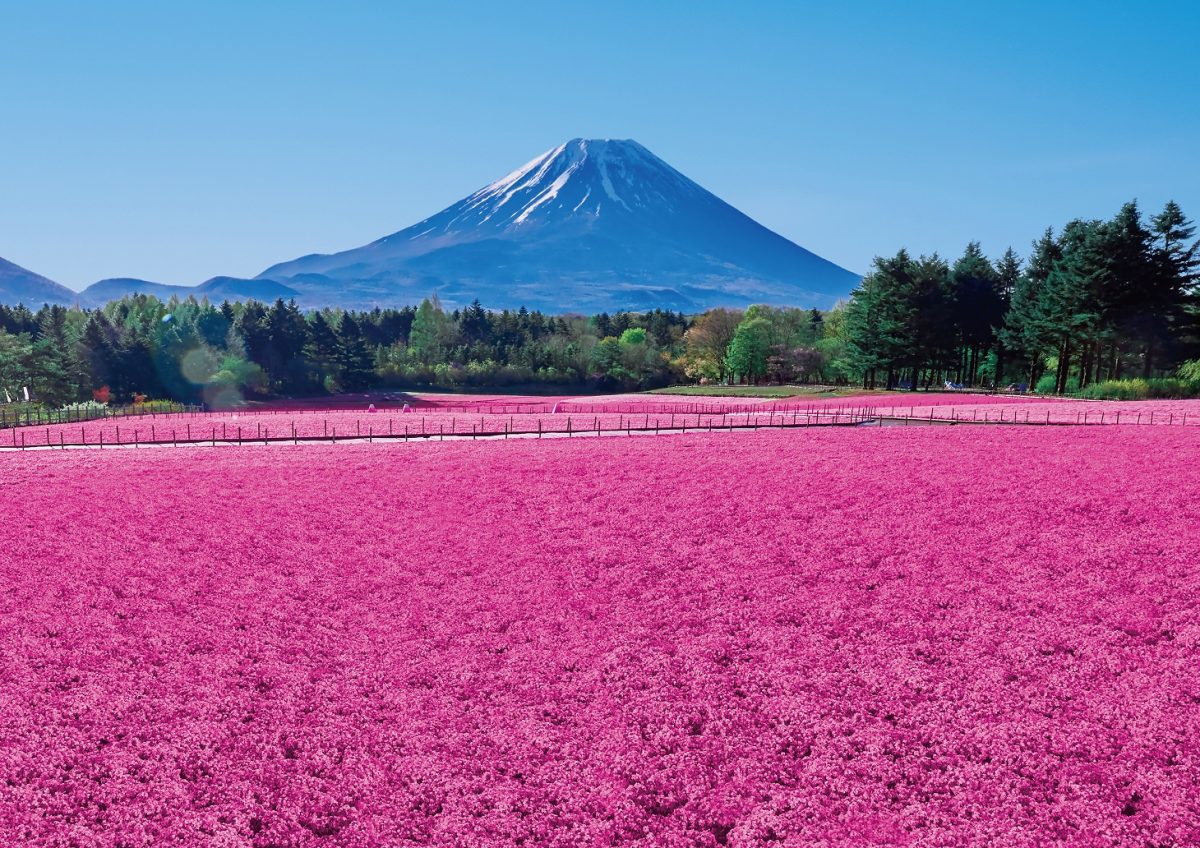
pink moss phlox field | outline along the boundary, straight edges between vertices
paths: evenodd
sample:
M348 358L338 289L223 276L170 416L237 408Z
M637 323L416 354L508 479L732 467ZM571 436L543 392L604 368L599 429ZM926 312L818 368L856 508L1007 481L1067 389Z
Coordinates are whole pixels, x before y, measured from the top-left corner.
M1200 426L1200 399L1127 401L1092 401L1068 399L1047 400L1039 398L1008 398L1001 396L982 396L978 398L946 396L910 399L898 396L891 398L879 398L869 405L860 400L856 403L838 404L853 408L864 406L881 415L932 417L936 419L965 421L978 420L1030 422L1109 424L1183 423ZM831 408L836 404L828 403L824 408Z
M1075 424L1170 425L1200 426L1200 400L1118 402L1028 399L999 396L927 395L911 399L895 395L816 400L790 404L716 405L701 413L684 404L659 406L656 401L591 403L581 411L563 406L558 412L503 414L478 410L467 412L423 408L405 413L401 410L300 410L207 412L196 414L165 414L98 419L80 423L12 427L0 430L0 448L113 443L164 443L211 439L253 441L265 438L351 438L408 434L491 435L507 432L585 432L599 427L603 431L631 428L669 429L738 426L765 426L844 423L877 415L943 421ZM603 412L618 407L626 412Z
M116 451L10 453L0 456L0 501L6 534L0 554L0 845L404 846L766 846L1187 846L1200 844L1200 499L1200 430L1180 427L929 427L767 431L731 438L695 434L663 438Z
M756 412L700 413L669 412L607 413L547 413L504 415L480 413L452 413L421 411L408 413L386 410L372 414L364 411L292 410L284 412L221 412L190 414L167 414L97 419L81 423L38 425L0 430L0 448L70 445L169 443L176 441L286 439L294 435L304 438L361 438L385 436L444 434L455 435L552 432L556 433L656 428L670 429L791 424L825 424L856 420L866 413L849 408L815 409L809 413L768 408Z

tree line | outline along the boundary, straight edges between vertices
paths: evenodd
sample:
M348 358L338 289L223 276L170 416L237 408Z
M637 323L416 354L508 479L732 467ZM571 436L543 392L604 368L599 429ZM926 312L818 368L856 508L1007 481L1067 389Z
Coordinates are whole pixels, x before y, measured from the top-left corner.
M566 387L608 390L648 388L678 383L825 383L890 389L1015 384L1060 393L1128 377L1161 378L1200 352L1200 310L1196 291L1200 258L1193 225L1173 202L1146 223L1135 203L1128 203L1110 221L1072 221L1058 232L1047 230L1024 261L1011 248L994 262L973 242L953 264L936 255L914 257L905 250L878 259L848 300L828 311L755 305L745 309L712 309L693 317L672 311L556 316L526 309L490 311L478 303L448 311L433 297L400 309L302 311L291 301L210 304L207 300L130 296L95 309L0 307L0 400L21 400L27 387L36 401L54 407L93 400L126 402L140 396L215 404L234 403L247 396L297 396L392 387Z
M915 388L949 382L966 386L1018 384L1060 394L1105 381L1168 376L1197 351L1200 340L1200 320L1196 284L1200 259L1194 227L1174 201L1147 222L1135 202L1129 202L1110 220L1073 220L1058 232L1048 228L1024 261L1011 248L993 263L975 242L952 264L937 255L914 257L903 249L891 257L878 257L844 310L848 362L866 387Z
M0 308L0 400L20 400L27 386L37 401L54 406L102 398L124 401L140 396L221 403L247 396L292 396L361 391L379 387L466 386L591 386L615 389L665 385L674 379L671 360L691 322L681 314L662 310L636 314L625 312L592 316L551 316L525 309L490 312L477 302L462 310L445 311L434 297L415 307L353 311L328 309L303 312L294 302L213 304L191 298L166 301L138 294L89 310L46 305L35 313L23 306Z

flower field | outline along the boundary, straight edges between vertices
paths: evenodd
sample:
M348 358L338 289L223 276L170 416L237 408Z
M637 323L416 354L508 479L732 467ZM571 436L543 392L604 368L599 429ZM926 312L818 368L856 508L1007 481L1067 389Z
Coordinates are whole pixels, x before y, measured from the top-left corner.
M580 399L503 405L486 398L473 408L454 405L350 410L312 409L261 410L147 415L97 419L85 422L0 428L0 449L54 446L111 446L119 444L172 444L180 442L246 442L421 437L483 437L510 434L576 434L739 427L743 428L866 423L874 419L980 423L1177 425L1200 426L1200 400L1086 401L976 395L925 395L912 398L894 395L744 403L741 399L678 397L661 403L658 396L639 395L609 401Z
M0 458L0 499L6 543L0 554L0 844L51 846L538 846L989 845L1188 846L1200 843L1200 531L1200 429L1110 426L768 430L728 440L697 433L665 438L157 450L4 453Z
M685 428L824 425L864 420L866 410L840 406L803 412L766 408L753 412L738 411L701 413L662 411L628 412L580 412L510 414L442 412L423 410L406 413L385 409L372 414L363 410L349 411L225 412L101 419L80 423L19 427L0 431L0 449L64 445L166 444L203 441L250 442L268 440L319 439L324 440L387 437L495 436L510 433L586 434L634 430L680 430Z
M950 421L982 421L1020 423L1089 424L1177 424L1200 425L1200 399L1124 401L1096 401L996 395L964 395L945 394L926 396L891 395L874 398L858 397L823 401L813 407L827 410L837 408L862 408L884 416L923 418ZM789 407L776 404L772 408L785 412Z

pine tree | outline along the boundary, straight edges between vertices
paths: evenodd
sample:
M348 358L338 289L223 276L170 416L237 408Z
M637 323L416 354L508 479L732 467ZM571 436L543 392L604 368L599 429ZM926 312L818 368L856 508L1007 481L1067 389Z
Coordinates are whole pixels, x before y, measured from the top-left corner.
M1197 329L1197 315L1193 309L1196 304L1196 284L1200 276L1200 242L1193 241L1197 229L1186 217L1177 203L1169 201L1161 213L1153 218L1151 223L1152 241L1150 248L1152 268L1151 273L1155 281L1153 299L1158 312L1151 330L1150 351L1159 350L1164 361L1177 358L1182 338ZM1152 361L1144 364L1144 373L1148 374Z
M444 353L442 342L443 336L442 325L444 316L431 299L423 299L417 310L409 336L409 352L422 364L431 365L441 361Z
M1002 323L1004 306L1001 294L999 277L989 260L984 256L979 242L971 242L953 268L951 276L954 305L953 323L957 326L960 351L958 369L959 379L969 385L974 385L982 356L992 345L997 327Z
M34 345L34 356L40 376L39 381L43 387L41 391L43 399L55 406L60 406L76 399L81 388L73 378L82 371L76 358L76 348L67 324L67 308L58 305L44 307L38 314L38 338Z
M463 311L459 322L460 330L467 344L489 344L491 340L491 323L489 314L482 306L477 297L467 309Z
M886 388L893 388L900 382L903 369L912 367L912 388L916 389L924 355L920 330L924 283L917 279L918 264L902 249L892 257L876 257L872 271L852 294L846 317L846 328L851 359L864 372L864 384L873 387L877 385L879 370L886 373ZM935 318L930 310L927 319Z
M294 301L285 302L278 298L266 317L265 323L269 341L269 353L267 362L262 365L279 391L289 393L303 388L306 380L306 369L302 354L307 338L308 326Z
M863 389L874 389L877 384L877 372L886 365L883 353L881 326L881 307L885 284L878 271L866 275L852 293L844 313L844 333L847 339L846 352L851 367L862 375ZM876 258L876 269L881 260Z
M1007 343L1004 331L1007 317L1010 311L1015 291L1021 283L1022 273L1022 263L1020 258L1010 246L996 264L997 290L1001 303L1000 320L994 329L996 361L994 383L997 387L1003 386L1007 355Z
M923 256L914 264L910 273L911 299L908 311L910 323L906 329L908 352L914 391L923 369L940 376L956 364L958 334L955 330L954 308L955 298L949 265L936 254ZM926 383L934 381L932 375Z
M374 382L374 358L363 337L358 323L350 312L342 316L338 329L340 377L343 388L348 391L362 391L372 386Z
M303 351L303 358L306 365L307 381L312 388L329 391L336 389L340 382L341 358L341 345L337 334L322 311L316 311L308 323L307 339Z
M92 312L86 325L80 345L86 359L85 365L90 377L90 388L95 391L104 386L114 387L117 367L116 331L102 310Z
M1055 393L1062 394L1067 391L1071 372L1076 357L1082 359L1087 347L1097 339L1113 288L1109 265L1105 253L1107 233L1102 222L1075 220L1066 225L1059 242L1063 254L1050 271L1040 301L1040 320L1056 347L1058 363L1055 384Z
M70 384L69 373L61 351L52 339L43 336L28 347L28 355L25 367L29 382L29 387L35 399L50 407L59 407L74 399L74 387Z
M1052 229L1048 228L1035 243L1026 271L1018 277L1013 289L1010 306L1001 335L1008 349L1019 351L1028 363L1028 387L1034 388L1042 376L1046 358L1052 347L1051 328L1045 314L1043 299L1047 280L1054 266L1062 258L1062 249Z

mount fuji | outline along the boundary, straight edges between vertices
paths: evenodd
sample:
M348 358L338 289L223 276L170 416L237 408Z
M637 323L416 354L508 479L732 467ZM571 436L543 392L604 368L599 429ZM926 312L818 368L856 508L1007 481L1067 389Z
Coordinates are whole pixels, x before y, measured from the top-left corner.
M419 223L364 246L335 254L314 254L272 266L251 280L219 276L197 286L176 286L129 278L105 279L77 293L0 258L0 303L51 303L97 305L134 293L229 300L293 298L304 308L331 306L355 309L412 304L435 292L447 306L464 306L477 297L487 308L526 307L552 313L663 309L696 312L719 306L741 307L755 303L826 308L848 295L861 278L767 229L689 179L633 140L572 140L546 152L501 179Z
M552 312L590 312L661 307L686 311L758 303L827 308L846 296L861 278L762 226L689 179L635 141L575 139L546 152L501 179L415 225L358 248L328 255L313 254L269 267L257 279L277 281L297 291L301 305L359 307L413 303L436 291L446 305L464 305L475 298L492 308L525 306Z

